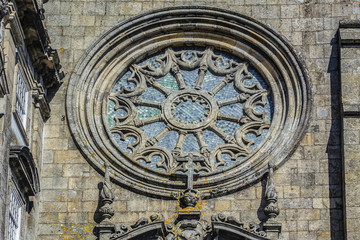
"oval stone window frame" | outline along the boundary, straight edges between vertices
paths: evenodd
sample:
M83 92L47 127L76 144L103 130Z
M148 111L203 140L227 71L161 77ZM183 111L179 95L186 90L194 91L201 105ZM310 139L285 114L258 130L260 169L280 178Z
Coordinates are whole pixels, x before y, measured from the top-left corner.
M113 181L123 186L148 195L166 198L173 198L174 194L186 188L186 177L182 175L164 173L145 168L124 154L114 142L107 126L107 110L109 95L119 76L125 73L128 67L168 47L194 46L209 47L228 53L245 60L263 77L271 90L274 107L273 119L268 133L260 148L256 149L245 161L209 174L199 175L194 182L194 188L202 192L204 198L226 194L235 191L260 179L268 170L267 165L271 160L277 168L287 160L300 142L307 126L310 113L310 89L308 74L302 62L286 39L272 29L246 16L230 11L217 8L191 6L160 9L131 18L108 31L86 51L75 68L70 78L67 92L66 109L69 126L74 139L84 156L93 167L100 172L104 173L104 161L108 161L111 167L110 174Z

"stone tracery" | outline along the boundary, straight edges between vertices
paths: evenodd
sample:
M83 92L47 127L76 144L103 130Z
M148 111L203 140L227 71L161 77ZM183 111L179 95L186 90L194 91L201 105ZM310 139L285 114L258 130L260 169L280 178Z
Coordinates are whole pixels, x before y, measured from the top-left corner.
M193 50L182 50L178 51L168 48L165 53L146 60L142 65L134 64L129 67L130 71L116 85L110 96L108 111L110 130L114 135L124 141L131 137L133 141L119 145L123 148L128 149L135 161L143 162L152 168L170 173L187 171L183 163L177 161L177 156L184 155L187 151L205 157L206 161L197 163L196 171L212 172L250 155L254 146L258 145L264 137L270 125L272 108L270 92L262 79L255 78L249 71L249 64L245 61L237 61L224 55L217 55L211 48L207 48L203 51ZM172 131L177 132L176 144L173 150L167 142L163 146L157 144ZM189 133L196 137L192 145L198 145L197 149L189 149L183 144ZM159 127L151 128L147 130L141 127L159 122L164 124ZM208 147L213 142L218 138L223 140L221 145ZM232 124L236 124L234 130L230 132L225 130ZM145 94L148 88L152 88L151 98ZM141 113L144 107L148 107L146 115ZM226 87L232 90L228 92L220 91ZM130 88L123 86L130 83L135 84ZM168 75L168 81L160 80ZM120 110L126 113L120 114L115 113ZM204 135L205 130L213 134ZM155 136L149 137L156 130Z
M195 161L193 168L197 175L194 184L194 189L198 190L207 198L230 193L258 180L268 171L267 164L272 160L275 170L289 157L304 133L310 112L310 93L307 74L300 60L289 44L278 33L256 21L236 13L215 8L195 7L180 7L159 10L135 17L110 30L92 46L76 67L69 81L66 106L69 125L75 141L90 164L102 173L105 160L109 162L110 178L116 183L127 186L135 191L163 198L173 198L174 194L186 188L184 162L177 161L189 153L205 161ZM195 113L181 114L183 109L198 109Z

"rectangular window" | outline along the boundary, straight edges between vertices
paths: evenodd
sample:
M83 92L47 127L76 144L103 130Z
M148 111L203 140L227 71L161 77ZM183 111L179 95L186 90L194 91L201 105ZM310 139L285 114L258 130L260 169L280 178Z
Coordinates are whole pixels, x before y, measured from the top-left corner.
M28 90L25 81L21 72L20 69L18 69L17 74L17 80L16 99L16 107L15 105L16 112L24 128L25 130L26 128L26 122L27 108Z
M14 190L12 186L10 186L10 194L9 211L9 215L8 234L8 239L11 240L17 240L19 239L20 231L21 207L21 203Z

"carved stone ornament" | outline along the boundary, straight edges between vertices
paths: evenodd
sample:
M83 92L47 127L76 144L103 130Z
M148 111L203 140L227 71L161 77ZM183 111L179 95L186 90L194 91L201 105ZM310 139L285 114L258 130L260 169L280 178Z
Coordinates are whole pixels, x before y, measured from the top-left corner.
M9 163L12 173L15 178L19 188L21 191L25 199L24 199L27 206L27 211L30 212L33 206L33 202L29 196L36 196L37 193L40 192L40 184L39 177L35 161L34 160L29 148L25 146L11 146L10 149Z
M115 198L111 186L109 174L109 166L108 162L105 162L105 177L104 182L102 188L100 192L100 198L101 206L99 209L102 219L102 223L109 223L111 218L113 217L115 212L111 206Z
M28 147L24 146L12 146L10 149L10 162L9 160L10 167L18 182L22 190L26 197L35 196L40 190L40 183L37 168L35 162L31 153Z
M278 195L277 191L275 187L273 176L273 165L270 161L269 166L269 170L268 185L266 189L265 196L265 200L269 203L265 208L264 210L270 221L272 221L278 216L280 212L278 207L277 205Z
M240 222L234 217L228 217L224 216L224 219L220 220L217 219L217 215L214 215L211 222L195 220L181 220L177 225L169 224L165 225L163 220L150 221L146 218L143 218L138 221L139 225L133 228L125 225L121 225L115 228L115 233L112 233L109 238L105 238L103 239L118 240L136 239L157 240L207 240L218 239L241 240L269 240L264 231L259 231L259 225L251 222L248 227L244 227L244 223Z
M164 198L173 198L173 193L189 188L198 191L206 198L230 193L261 178L268 170L267 165L271 160L276 168L287 159L299 142L308 121L310 109L309 98L310 93L307 74L298 56L284 38L275 31L257 21L236 13L218 8L198 7L178 7L162 9L140 15L122 23L105 33L86 53L77 65L69 81L66 104L68 122L75 141L91 165L99 171L103 171L104 162L109 162L113 182L127 186L136 191ZM186 176L191 177L193 186L185 186Z
M260 225L255 223L250 223L246 228L242 222L229 215L228 217L221 213L215 214L211 217L211 222L201 219L201 214L196 205L193 207L189 205L187 206L180 207L177 219L173 222L166 224L164 217L160 214L155 214L147 218L141 218L134 224L130 226L123 224L115 227L112 233L107 232L106 235L101 231L105 229L103 226L98 226L98 230L100 233L100 239L120 240L131 239L162 240L208 240L217 239L250 240L268 240L266 232L260 230Z
M269 180L265 198L270 203L269 206L276 206L277 214L272 211L274 208L269 209L265 208L265 213L270 219L261 225L254 222L250 223L248 228L244 227L244 223L231 216L228 217L221 213L212 214L211 223L201 218L201 209L204 203L200 192L193 189L193 181L192 168L188 167L188 176L187 189L177 194L178 206L178 211L175 220L170 222L168 218L167 222L162 214L155 214L150 216L150 220L145 217L140 218L135 224L128 226L124 223L117 226L108 220L115 214L110 205L114 199L109 182L109 164L105 161L105 182L100 194L100 200L102 204L99 211L103 216L104 220L93 229L97 234L100 240L124 240L128 239L165 240L216 240L220 239L237 240L277 240L281 231L281 224L273 220L279 212L276 204L277 198L277 194L273 178L273 165L269 163ZM185 158L191 163L197 158L191 155ZM103 206L111 210L110 214L108 210L102 211Z
M277 204L278 196L277 190L276 190L275 186L273 173L274 169L273 170L274 166L272 162L269 162L269 165L268 182L265 194L265 199L268 203L268 205L264 208L264 212L268 219L264 224L263 222L263 228L267 233L268 237L271 239L278 239L280 233L282 228L282 224L276 221L275 218L279 215L280 211Z

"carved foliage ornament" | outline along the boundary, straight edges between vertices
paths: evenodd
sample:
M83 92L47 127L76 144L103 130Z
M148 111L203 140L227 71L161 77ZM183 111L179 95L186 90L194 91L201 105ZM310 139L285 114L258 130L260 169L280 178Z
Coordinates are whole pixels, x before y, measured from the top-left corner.
M185 180L190 168L194 171L193 187L206 197L228 193L259 179L267 170L267 163L272 160L275 168L287 159L303 134L309 115L309 87L306 73L297 56L287 42L274 31L247 17L221 9L197 7L179 7L168 9L163 9L135 17L110 30L90 48L77 65L70 79L67 96L67 114L71 130L75 140L89 162L99 171L103 171L104 160L110 162L110 176L116 182L130 187L134 190L157 196L170 198L177 192L186 188ZM193 156L191 163L185 160L189 154Z
M193 219L181 219L174 224L164 224L164 217L160 214L155 214L150 216L150 220L146 218L141 218L134 224L130 226L123 224L115 227L115 232L110 235L109 239L112 240L139 239L170 240L201 240L224 239L251 240L270 240L267 236L266 232L260 230L260 225L253 222L249 223L248 227L245 227L245 224L234 217L230 216L226 216L223 214L214 214L211 218L211 222L192 218Z

